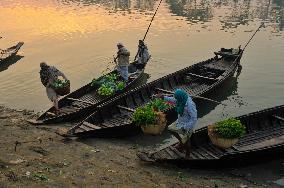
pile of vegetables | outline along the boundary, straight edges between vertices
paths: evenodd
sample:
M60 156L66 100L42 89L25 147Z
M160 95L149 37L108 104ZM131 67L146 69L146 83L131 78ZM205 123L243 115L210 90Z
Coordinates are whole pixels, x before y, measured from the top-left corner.
M241 121L234 118L230 118L225 120L215 123L217 124L214 126L214 132L217 133L218 136L222 138L232 139L241 137L242 136L245 134L245 127L241 122Z
M154 99L144 106L140 107L137 108L133 114L132 118L134 123L138 126L145 125L150 125L155 123L157 118L158 113L174 106L174 104L169 102L162 99L156 98L158 99Z
M133 118L133 122L138 126L145 125L149 125L155 123L156 117L155 111L150 107L152 106L147 105L146 106L138 107L135 111L132 118Z
M64 88L70 85L70 81L68 80L64 80L58 79L54 81L51 85L52 88L57 89Z
M162 99L158 98L157 98L155 99L154 99L147 104L148 105L152 107L154 109L152 110L159 111L163 111L169 108L170 108L176 104L169 102L171 101L166 101Z
M99 86L98 93L103 96L109 96L113 94L118 91L123 90L125 87L125 83L121 81L119 81L118 76L117 74L113 73L105 76L98 80L97 79L93 79L91 85L92 86L98 85Z

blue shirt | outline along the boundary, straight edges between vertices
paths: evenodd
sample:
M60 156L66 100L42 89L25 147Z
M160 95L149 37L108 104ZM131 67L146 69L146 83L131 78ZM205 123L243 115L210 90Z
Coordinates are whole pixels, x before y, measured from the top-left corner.
M197 112L195 103L193 102L191 97L189 96L186 103L184 110L184 112L182 116L178 114L178 118L176 127L179 128L183 128L187 130L192 130L195 128L197 120ZM173 97L170 97L166 96L163 98L167 101L175 102L177 100Z

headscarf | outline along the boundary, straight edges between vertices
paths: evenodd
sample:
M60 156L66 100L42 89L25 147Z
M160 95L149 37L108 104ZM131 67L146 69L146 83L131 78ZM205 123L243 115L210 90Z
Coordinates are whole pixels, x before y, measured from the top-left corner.
M187 91L186 93L185 91L181 89L177 89L174 94L174 98L176 99L176 110L178 114L182 116L184 112L184 110L188 97Z
M123 43L119 42L118 41L117 46L119 46L124 47Z

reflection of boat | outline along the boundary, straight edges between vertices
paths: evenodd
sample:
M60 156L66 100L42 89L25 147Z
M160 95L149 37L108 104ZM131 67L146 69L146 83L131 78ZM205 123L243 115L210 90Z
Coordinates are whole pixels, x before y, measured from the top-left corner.
M15 55L12 57L11 57L7 60L5 62L1 63L0 68L0 72L7 70L9 67L10 66L18 61L25 56Z
M11 47L6 49L7 50L1 50L0 59L0 67L3 64L7 63L11 58L15 56L21 47L24 43L22 42L20 42L16 45Z
M30 123L37 124L42 124L55 123L59 122L66 121L78 120L87 116L94 112L95 108L99 105L105 102L118 95L122 92L124 92L131 88L141 84L141 81L144 80L143 74L144 70L146 64L138 64L137 62L133 62L129 67L130 80L124 89L119 93L115 93L109 96L100 96L98 93L99 85L92 86L92 82L69 94L63 98L59 100L60 115L56 116L53 113L55 109L52 107L45 112L36 120L29 120ZM118 72L115 70L106 75L102 76L96 80L102 79L103 77Z
M228 149L219 149L210 142L207 131L207 127L202 128L195 131L191 138L192 146L192 150L189 158L185 158L185 153L179 151L175 148L175 144L169 146L154 152L141 152L137 154L141 160L151 162L167 162L179 164L184 166L188 165L207 166L220 166L226 164L230 165L234 164L238 164L237 161L243 162L251 160L263 159L266 156L277 156L276 152L284 152L284 105L259 111L238 117L237 117L246 127L247 133L232 147Z
M188 67L168 75L130 91L122 95L107 103L102 104L95 113L94 113L85 120L74 126L69 132L78 136L97 134L104 136L114 136L122 133L129 132L140 129L137 126L133 125L132 116L133 111L140 106L144 105L150 101L153 94L154 94L158 91L163 92L171 92L175 90L175 88L182 88L193 95L204 95L212 92L233 74L238 66L242 54L241 50L238 58L215 57ZM172 108L165 111L168 124L172 123L177 117L176 111Z
M205 96L217 101L219 101L221 102L227 99L231 96L235 94L237 90L238 83L237 81L237 77L229 77L222 85L222 87L217 89L212 92L210 92L210 95L205 95ZM202 118L204 116L208 114L218 106L220 104L212 103L208 103L207 101L203 100L198 100L197 98L198 102L198 118Z

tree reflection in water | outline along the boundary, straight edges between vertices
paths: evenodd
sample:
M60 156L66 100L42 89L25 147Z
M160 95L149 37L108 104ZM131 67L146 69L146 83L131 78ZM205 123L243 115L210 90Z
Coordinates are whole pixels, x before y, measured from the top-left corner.
M182 16L187 18L186 19L192 23L205 22L207 22L213 17L211 5L210 5L209 1L203 0L197 1L199 0L166 0L167 4L168 3L172 13L178 16Z

